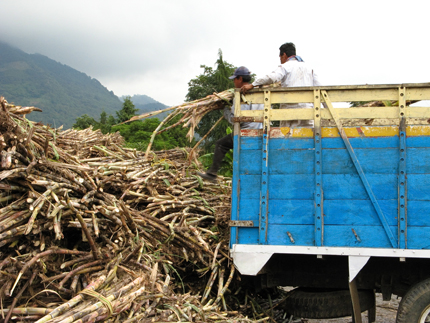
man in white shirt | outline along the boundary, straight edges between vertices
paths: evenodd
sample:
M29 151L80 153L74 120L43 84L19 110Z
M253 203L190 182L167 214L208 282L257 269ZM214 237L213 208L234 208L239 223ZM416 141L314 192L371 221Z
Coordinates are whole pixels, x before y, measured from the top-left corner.
M228 135L220 139L216 142L212 166L204 173L196 173L202 178L213 181L217 179L217 174L220 168L225 155L229 150L233 148L233 134L228 134ZM242 66L237 68L234 73L229 79L233 79L235 88L241 88L246 85L251 81L251 73L246 67ZM233 99L232 106L224 108L224 117L229 123L233 124L232 118L234 117L234 109L235 103ZM262 129L262 123L252 122L243 122L241 125L241 129ZM262 104L254 104L241 104L241 110L262 110L265 106Z
M321 86L321 85L316 74L314 73L313 69L298 56L296 54L296 49L294 43L284 43L279 49L281 54L279 54L281 65L279 65L275 71L255 80L252 84L245 84L241 89L243 93L257 86L281 82L281 87ZM313 127L313 120L289 120L287 121L281 121L280 126L283 127ZM308 103L297 103L293 104L281 104L280 109L290 108L312 108L312 104Z

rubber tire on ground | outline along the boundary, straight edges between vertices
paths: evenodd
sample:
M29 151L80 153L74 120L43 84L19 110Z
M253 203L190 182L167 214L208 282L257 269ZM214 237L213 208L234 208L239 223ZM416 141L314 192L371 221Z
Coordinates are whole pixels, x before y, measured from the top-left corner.
M343 317L352 315L352 304L349 290L320 291L297 288L288 293L287 297L284 302L283 309L289 314L298 317L312 319L321 319ZM375 307L375 294L373 290L358 290L361 312L371 309Z
M426 309L430 308L430 279L426 279L414 285L409 289L400 302L397 314L396 323L419 323Z

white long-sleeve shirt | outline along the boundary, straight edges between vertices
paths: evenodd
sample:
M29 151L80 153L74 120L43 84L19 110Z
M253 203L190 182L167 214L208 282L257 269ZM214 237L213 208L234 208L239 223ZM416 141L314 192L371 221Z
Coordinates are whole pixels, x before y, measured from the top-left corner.
M255 80L252 84L255 86L270 84L281 82L281 87L290 87L313 86L319 86L321 85L316 74L310 66L305 62L300 62L295 59L290 59L290 60L278 66L278 68L273 72ZM281 104L280 108L309 108L313 106L308 103L298 103L296 104Z
M321 85L316 74L315 74L313 70L308 64L304 62L300 62L294 59L288 61L283 64L279 65L277 69L271 73L263 77L259 78L252 83L255 86L270 84L280 82L282 87L288 87L311 86L319 86Z
M310 66L306 62L299 61L295 58L291 58L283 64L279 65L277 69L271 73L263 77L256 79L252 84L255 86L270 84L281 82L281 87L321 86L321 85L316 74ZM302 126L306 127L313 126L313 120L290 120L288 121L281 121L280 126L283 127L293 127ZM284 109L311 108L314 106L310 103L291 103L289 104L281 104L279 108Z

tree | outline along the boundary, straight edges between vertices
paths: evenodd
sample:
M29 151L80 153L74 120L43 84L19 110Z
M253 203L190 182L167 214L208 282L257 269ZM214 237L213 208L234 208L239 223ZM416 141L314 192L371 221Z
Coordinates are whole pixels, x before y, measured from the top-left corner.
M85 114L80 117L76 118L76 120L72 127L76 129L81 130L88 128L91 126L95 127L98 123L95 119L91 117L86 114Z
M124 138L126 143L125 145L130 148L134 148L140 150L145 150L149 143L154 130L159 126L161 121L157 118L150 118L143 121L138 121L122 124L116 124L130 119L138 110L131 101L130 97L126 97L122 109L116 112L119 119L117 121L112 115L108 115L104 110L100 115L100 122L98 122L86 114L77 118L74 127L78 129L85 129L92 125L94 130L101 129L102 133L111 133L119 131ZM178 147L187 147L195 144L195 142L189 142L186 136L188 129L178 126L161 133L156 136L152 146L152 150L163 150L172 149ZM182 116L178 115L163 126L166 127L176 124Z
M211 67L204 65L199 66L204 69L203 73L195 78L189 81L188 86L188 92L186 96L186 101L191 101L199 99L209 95L213 94L213 92L221 92L230 88L234 88L234 82L228 78L233 74L233 73L236 68L235 66L231 64L224 61L223 58L221 48L218 53L218 58L215 64L216 68L215 70Z
M113 125L117 123L116 122L115 118L111 115L108 116L106 112L104 111L103 111L100 116L100 120L99 124L93 129L100 129L104 135L110 132Z
M199 99L212 94L215 92L221 92L234 87L234 82L228 78L233 74L236 67L228 62L224 61L221 48L218 53L218 58L215 64L216 68L215 70L211 67L201 65L200 67L204 69L203 73L190 81L188 84L188 92L186 96L186 101L191 101ZM224 136L228 127L228 122L224 119L212 132L206 139L202 146L205 152L213 152L215 141ZM216 121L222 116L223 112L221 111L212 111L205 116L201 121L196 131L197 135L203 136L207 133Z
M139 110L135 108L135 106L131 100L131 96L127 96L124 100L123 106L121 110L116 112L119 124L120 123L128 120L132 117L136 115L136 114Z
M107 124L112 126L116 124L116 122L115 118L111 115L110 114L107 120Z
M107 122L107 114L104 110L100 115L100 123L102 124L106 124Z
M112 127L111 132L119 131L126 141L126 146L130 148L135 148L139 150L145 150L148 145L153 132L159 125L161 121L157 118L149 118L142 121L136 121L129 123L116 125ZM157 135L152 145L152 150L159 150L172 149L178 147L185 147L195 144L189 142L185 135L189 129L178 126L161 133ZM166 126L166 127L177 122L181 116L177 116L170 121Z

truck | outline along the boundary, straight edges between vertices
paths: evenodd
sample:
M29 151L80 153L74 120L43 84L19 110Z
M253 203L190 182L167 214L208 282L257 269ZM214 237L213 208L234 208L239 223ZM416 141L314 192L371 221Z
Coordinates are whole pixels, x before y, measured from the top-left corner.
M287 286L293 288L284 302L285 311L295 317L312 318L327 318L352 316L354 322L362 322L362 312L368 310L368 322L375 322L375 292L382 293L383 300L390 300L393 294L401 298L396 319L397 323L430 322L430 108L419 103L430 98L430 83L408 84L328 86L322 87L261 88L243 94L237 89L235 93L235 100L232 201L230 224L230 251L235 267L259 289ZM313 120L313 127L301 128L278 127L278 123L284 120ZM240 122L262 122L263 130L240 129ZM264 110L240 110L240 102L264 104ZM298 103L305 104L303 108L290 109L274 107ZM350 102L356 102L357 107L349 107Z

